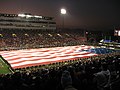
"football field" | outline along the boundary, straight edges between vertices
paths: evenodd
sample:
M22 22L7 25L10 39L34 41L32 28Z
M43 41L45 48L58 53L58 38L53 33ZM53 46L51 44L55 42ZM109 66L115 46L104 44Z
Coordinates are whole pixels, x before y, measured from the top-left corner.
M0 56L0 74L4 74L11 73L11 70L10 70L8 65L4 62L4 61Z

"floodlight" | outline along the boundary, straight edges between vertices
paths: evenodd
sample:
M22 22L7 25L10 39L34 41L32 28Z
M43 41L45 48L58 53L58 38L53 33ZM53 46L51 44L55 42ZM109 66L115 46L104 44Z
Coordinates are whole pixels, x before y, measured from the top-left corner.
M66 14L66 9L61 9L61 14Z

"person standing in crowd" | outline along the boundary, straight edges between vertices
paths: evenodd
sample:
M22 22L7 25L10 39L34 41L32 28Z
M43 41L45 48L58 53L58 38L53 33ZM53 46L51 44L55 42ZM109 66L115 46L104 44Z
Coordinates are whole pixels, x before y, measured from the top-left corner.
M97 88L99 90L108 90L111 88L109 87L110 81L110 71L108 69L108 65L105 63L104 62L101 66L101 71L97 73L94 74L94 76L95 76L93 80L94 82L95 84L96 82Z
M63 90L78 90L72 86L72 79L69 71L65 70L66 71L63 71L61 79L61 83L63 88L65 89Z

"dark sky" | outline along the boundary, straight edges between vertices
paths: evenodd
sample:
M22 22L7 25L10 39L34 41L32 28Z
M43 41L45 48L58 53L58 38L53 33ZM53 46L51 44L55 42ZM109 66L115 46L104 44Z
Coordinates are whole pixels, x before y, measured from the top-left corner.
M63 8L64 8L67 10L67 14L65 16L65 27L76 28L106 28L111 29L115 27L120 27L120 4L118 1L120 0L0 0L0 13L12 13L14 14L23 13L25 12L37 15L50 16L55 17L56 22L58 27L61 27L62 23L62 17L60 13L60 9Z

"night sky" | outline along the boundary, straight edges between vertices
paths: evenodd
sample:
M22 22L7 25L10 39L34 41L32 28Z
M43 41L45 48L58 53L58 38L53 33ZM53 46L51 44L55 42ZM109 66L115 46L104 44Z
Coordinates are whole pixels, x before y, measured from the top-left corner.
M67 14L65 16L65 21L64 21L66 29L67 28L97 28L95 29L102 28L112 29L115 27L120 27L120 4L118 1L120 0L0 0L0 13L10 13L14 14L25 13L30 13L35 15L39 15L55 17L55 22L56 20L57 26L58 28L62 26L62 17L60 13L60 9L63 8L64 8L67 10Z

